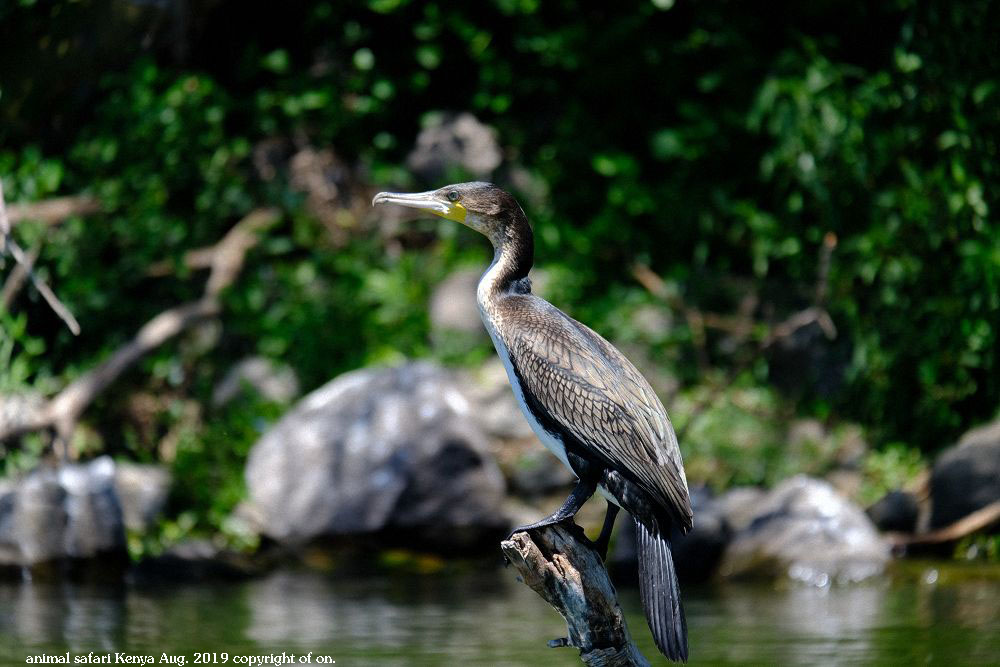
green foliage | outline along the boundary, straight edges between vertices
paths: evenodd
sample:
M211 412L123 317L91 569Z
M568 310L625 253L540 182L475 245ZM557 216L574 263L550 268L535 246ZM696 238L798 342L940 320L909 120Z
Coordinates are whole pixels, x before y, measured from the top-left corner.
M783 430L779 416L780 402L774 392L765 387L733 387L716 394L707 383L680 395L671 407L674 416L688 416L674 425L684 433L685 467L689 479L706 481L718 490L737 485L768 485L801 470L798 465L806 463L804 459L787 455ZM689 419L694 420L690 428L685 428ZM699 406L704 412L695 414Z
M954 554L956 559L973 560L979 560L994 563L1000 563L1000 535L980 533L976 533L962 539L956 544Z
M283 410L282 406L258 400L236 402L216 415L212 415L201 428L188 430L179 434L175 458L171 467L174 480L170 500L179 518L187 515L185 531L202 530L224 526L227 518L245 495L243 471L247 456L252 445L267 427L277 420Z
M200 297L205 275L180 261L186 251L212 244L257 205L278 206L286 217L251 254L237 284L224 295L224 329L214 343L199 347L195 334L158 350L87 413L111 453L153 459L162 429L128 431L123 406L131 392L148 391L206 404L212 385L236 359L255 352L291 363L309 390L342 371L372 362L439 353L455 363L483 358L488 349L440 349L430 340L425 309L430 286L457 266L486 261L481 238L419 222L388 240L361 206L346 204L333 223L318 216L288 172L287 154L304 147L333 148L350 175L336 184L343 198L362 197L368 184L423 188L402 165L423 119L436 112L469 110L497 129L506 154L521 170L502 169L495 178L508 185L534 179L546 187L521 193L537 233L539 263L549 271L548 296L594 328L636 346L682 381L679 418L727 373L749 368L723 401L713 402L687 435L695 476L725 484L770 481L797 470L819 470L825 451L786 452L780 425L798 414L860 421L878 443L905 442L929 454L995 412L1000 394L997 354L1000 300L1000 228L995 218L1000 86L995 67L997 12L991 3L778 3L769 14L752 5L635 0L601 8L588 3L499 0L475 5L391 0L297 3L276 13L270 3L192 2L192 20L167 30L158 4L58 2L0 5L0 38L13 57L0 63L0 170L9 201L30 201L63 194L92 193L102 201L102 213L50 227L21 222L14 233L25 247L42 242L39 268L85 327L76 340L28 287L0 322L0 392L35 390L48 395L109 354L158 311ZM672 296L698 311L731 314L754 296L752 342L823 293L839 338L813 347L836 362L802 370L789 399L775 390L779 363L768 354L748 361L748 346L712 329L703 342L676 311L651 328L636 323L664 306L633 281L627 270L641 261L663 278ZM233 474L253 432L253 411L225 413L189 435L177 465L218 499L190 486L180 494L196 511L184 526L217 522L239 495ZM918 463L892 446L867 461L876 488L899 483ZM823 285L817 259L826 238L838 241ZM177 269L172 275L151 275L150 267L165 260Z
M901 443L890 443L881 450L870 452L865 458L862 464L862 474L863 484L859 494L859 500L866 506L873 504L890 491L908 488L927 467L927 463L919 452Z

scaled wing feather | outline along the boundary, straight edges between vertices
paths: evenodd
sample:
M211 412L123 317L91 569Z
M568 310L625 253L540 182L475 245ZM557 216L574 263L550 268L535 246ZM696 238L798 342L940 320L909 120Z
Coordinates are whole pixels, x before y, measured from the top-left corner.
M676 437L665 410L646 380L624 356L599 335L547 303L529 295L508 298L502 317L510 324L511 340L505 341L515 366L521 370L522 382L558 423L584 445L607 460L613 467L625 471L678 521L684 531L691 527L692 515L688 490Z

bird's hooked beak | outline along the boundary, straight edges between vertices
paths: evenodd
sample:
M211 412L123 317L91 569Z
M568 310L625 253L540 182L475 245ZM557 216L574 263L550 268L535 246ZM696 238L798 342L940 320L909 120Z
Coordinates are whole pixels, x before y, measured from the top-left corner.
M446 193L441 190L436 190L419 193L403 193L381 192L376 195L371 202L373 206L381 204L395 204L415 209L426 210L441 217L462 223L466 223L467 210L462 204L448 200Z

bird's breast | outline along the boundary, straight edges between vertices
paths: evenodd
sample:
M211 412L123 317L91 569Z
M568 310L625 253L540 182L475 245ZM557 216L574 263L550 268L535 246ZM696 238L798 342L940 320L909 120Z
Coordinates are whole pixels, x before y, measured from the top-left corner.
M560 435L545 428L529 406L525 398L525 390L516 372L508 349L498 331L499 322L497 314L480 300L479 308L483 322L492 340L505 369L516 400L525 418L544 446L548 449L569 469L575 473L568 460L565 446Z

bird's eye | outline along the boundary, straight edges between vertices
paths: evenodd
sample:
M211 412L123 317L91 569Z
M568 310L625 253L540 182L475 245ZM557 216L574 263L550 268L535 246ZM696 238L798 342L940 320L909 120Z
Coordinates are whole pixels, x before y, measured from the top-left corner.
M457 191L450 191L447 195L447 199L451 202L455 202L459 199L459 195Z

